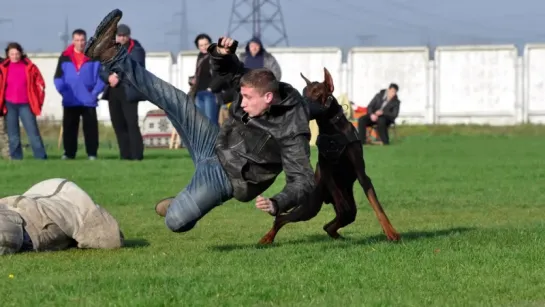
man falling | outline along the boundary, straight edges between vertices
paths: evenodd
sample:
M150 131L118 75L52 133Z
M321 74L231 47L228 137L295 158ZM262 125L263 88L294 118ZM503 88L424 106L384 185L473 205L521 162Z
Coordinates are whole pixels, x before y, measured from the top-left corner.
M122 247L124 242L124 238L117 222L105 209L96 204L87 193L74 183L65 179L56 178L43 181L36 184L23 194L10 196L0 199L0 255L29 251L52 251L68 249L72 247L96 249L112 249Z

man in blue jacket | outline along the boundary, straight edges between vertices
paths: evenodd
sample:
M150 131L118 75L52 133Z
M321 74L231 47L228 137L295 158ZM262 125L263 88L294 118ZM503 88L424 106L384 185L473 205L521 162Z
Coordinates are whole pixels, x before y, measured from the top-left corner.
M110 74L103 69L101 75L104 81L109 84L101 98L109 101L109 108L111 121L115 132L119 147L121 160L142 160L144 149L143 140L139 126L138 105L139 101L144 101L147 99L141 95L139 91L129 84L124 82L120 84L120 77L116 74ZM143 67L145 67L145 51L139 42L131 37L131 31L129 27L123 23L117 26L116 41L127 49L130 58L131 58Z
M88 158L91 160L96 160L99 143L98 124L96 109L98 105L98 95L104 90L105 84L100 77L100 62L92 60L85 56L83 52L86 42L86 32L81 29L75 29L72 34L72 44L63 52L59 58L57 68L54 77L54 83L58 92L62 96L63 112L63 136L64 152L63 159L75 159L78 144L77 144L80 116L83 120L83 131Z

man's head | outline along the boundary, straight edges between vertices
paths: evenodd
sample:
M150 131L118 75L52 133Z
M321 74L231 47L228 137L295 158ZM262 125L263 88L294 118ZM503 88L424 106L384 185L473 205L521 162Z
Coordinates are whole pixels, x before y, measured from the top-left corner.
M24 223L20 215L14 211L7 209L7 205L0 205L0 255L8 254L12 254L18 252L22 248L24 240L23 237L23 225Z
M397 95L397 93L399 89L398 85L394 83L391 83L388 88L387 95L387 99L390 100Z
M86 44L86 32L82 29L77 29L72 32L72 43L74 46L75 51L82 53L84 49Z
M248 50L252 56L256 56L262 49L262 43L260 39L258 38L253 38L249 41L248 46Z
M242 101L241 106L246 113L251 117L255 117L263 114L278 97L279 83L273 73L267 69L264 68L258 69L251 70L241 77L240 83L241 87L240 91L242 96Z
M123 45L127 44L130 41L131 37L131 30L128 26L124 24L120 24L119 26L118 24L116 35L116 42Z
M202 33L202 34L197 35L194 41L195 46L196 46L201 53L207 53L207 50L211 43L211 37L206 34Z

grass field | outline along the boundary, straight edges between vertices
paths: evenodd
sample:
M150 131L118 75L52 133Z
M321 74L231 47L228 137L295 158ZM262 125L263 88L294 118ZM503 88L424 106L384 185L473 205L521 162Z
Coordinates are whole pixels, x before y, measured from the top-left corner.
M118 218L127 239L127 247L116 251L74 250L52 253L29 253L3 257L0 266L0 306L340 306L545 306L545 194L543 189L545 176L545 127L526 127L510 128L440 127L398 128L398 139L391 147L365 147L366 163L380 198L393 224L403 236L402 243L387 243L374 215L360 189L355 189L360 209L356 222L341 231L346 240L333 242L320 227L334 216L331 207L327 205L313 221L285 226L272 247L260 248L255 244L271 225L272 218L256 210L251 203L229 202L211 212L189 233L175 234L168 231L162 219L155 215L153 205L156 200L176 194L191 178L193 167L186 150L147 150L145 162L118 162L116 149L101 150L99 161L59 161L60 153L50 146L50 161L0 161L1 195L21 193L37 181L52 177L71 178L95 197L96 201ZM285 179L281 177L266 196L271 196L282 188Z

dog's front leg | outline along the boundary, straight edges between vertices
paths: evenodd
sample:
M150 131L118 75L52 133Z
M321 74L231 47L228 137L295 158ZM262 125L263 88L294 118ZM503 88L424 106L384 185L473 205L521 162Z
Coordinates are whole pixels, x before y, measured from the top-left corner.
M341 238L341 236L338 232L339 229L347 225L347 220L348 221L355 217L356 213L352 211L350 205L346 199L344 198L342 189L338 186L334 179L332 175L326 176L324 174L324 179L326 182L326 186L333 199L333 204L336 214L335 218L325 225L324 225L323 229L327 232L329 236L335 239Z
M325 185L322 179L319 164L316 167L315 177L316 183L316 187L310 197L308 203L299 205L291 211L287 213L276 216L271 229L263 236L259 242L259 244L269 244L273 243L278 232L283 226L289 223L292 223L310 220L318 214L321 209L323 202L323 192L325 188Z

